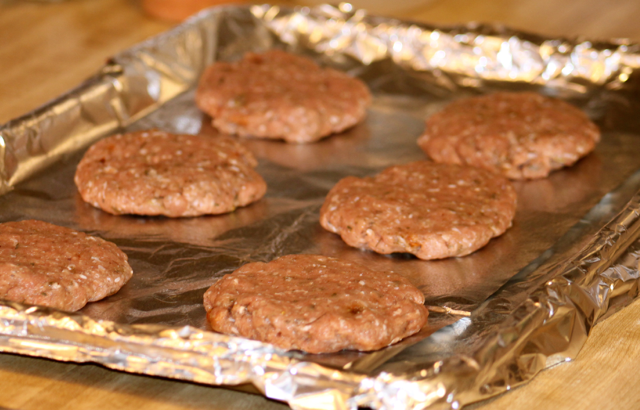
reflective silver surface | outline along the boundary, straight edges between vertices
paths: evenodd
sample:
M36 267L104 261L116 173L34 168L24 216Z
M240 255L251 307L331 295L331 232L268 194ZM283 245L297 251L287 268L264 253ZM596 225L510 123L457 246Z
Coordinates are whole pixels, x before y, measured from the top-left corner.
M205 11L175 29L115 56L94 78L50 104L0 128L2 147L0 214L1 221L35 218L95 234L117 243L129 256L135 277L116 295L73 314L0 302L0 350L70 361L90 361L121 370L222 385L252 383L269 398L286 401L294 408L455 408L502 392L530 379L542 368L575 357L593 324L637 297L640 224L640 126L638 92L639 47L620 41L596 44L546 38L492 26L439 28L370 16L343 5L294 10L271 6L232 7ZM572 167L542 180L515 182L520 203L512 229L469 257L427 262L403 255L384 256L351 248L318 225L318 211L328 190L344 175L373 175L389 165L425 158L416 143L426 117L453 99L501 89L530 90L564 98L584 109L604 132L597 150ZM301 53L365 79L376 96L365 122L346 132L309 145L290 145L275 141L243 140L261 161L258 168L270 187L264 200L228 215L177 219L109 215L82 202L72 182L75 166L88 144L110 133L155 127L176 132L211 135L216 132L193 102L193 88L204 66L218 59L237 59L246 51L278 47ZM279 351L261 343L212 333L206 323L201 294L219 277L250 261L267 261L289 253L317 253L349 259L379 270L391 269L407 277L425 293L431 314L428 325L417 335L380 352L313 355Z

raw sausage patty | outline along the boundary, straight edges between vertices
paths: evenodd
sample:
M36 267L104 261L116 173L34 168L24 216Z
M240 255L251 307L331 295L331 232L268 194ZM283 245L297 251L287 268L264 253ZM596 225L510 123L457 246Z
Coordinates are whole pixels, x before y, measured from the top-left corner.
M172 134L156 130L150 130L117 135L106 138L91 146L77 167L75 182L84 201L113 214L161 215L179 217L227 213L258 200L266 193L266 183L253 168L258 164L253 155L239 143L230 138Z
M436 162L477 166L498 172L512 179L529 179L546 177L551 171L570 165L593 150L600 137L599 129L582 111L568 103L532 92L518 93L501 92L484 96L463 99L453 102L442 111L431 116L426 122L426 130L418 140L420 147Z
M0 224L0 298L22 303L47 306L69 311L75 311L83 307L86 303L99 300L115 293L131 278L132 272L127 256L113 243L66 228L35 220L27 220Z
M467 255L487 244L491 238L500 235L510 227L516 210L516 193L509 181L500 175L478 168L418 161L406 165L389 167L374 177L361 178L349 177L343 179L331 189L320 211L320 223L327 230L339 234L348 245L381 253L407 252L425 260Z
M316 141L333 133L341 132L361 121L371 100L367 86L361 81L331 68L321 68L308 58L291 54L278 50L271 50L261 54L248 53L240 62L217 62L207 68L200 80L196 95L196 104L213 118L212 125L224 133L263 138L283 139L288 142L303 143Z
M297 349L312 353L325 353L348 349L367 351L385 347L419 331L426 323L428 312L424 305L424 295L406 279L395 273L373 271L361 265L319 255L288 255L267 263L250 263L221 279L207 290L204 296L204 304L209 322L214 330L227 334L238 335L271 343L283 349Z

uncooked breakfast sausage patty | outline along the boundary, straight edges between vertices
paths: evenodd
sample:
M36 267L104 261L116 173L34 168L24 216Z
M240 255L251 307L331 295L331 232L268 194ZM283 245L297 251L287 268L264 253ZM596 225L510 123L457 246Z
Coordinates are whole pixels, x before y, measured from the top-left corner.
M514 188L506 178L484 169L445 164L438 164L426 161L419 161L388 168L376 176L364 178L348 177L341 180L330 190L320 211L320 223L327 230L339 234L348 245L381 253L407 252L425 260L467 255L487 244L491 238L500 235L511 226L516 208L516 196Z
M27 220L0 224L0 298L23 303L47 306L69 311L75 311L83 307L86 303L99 300L115 293L131 278L132 272L127 256L113 243L66 228L35 220Z
M253 155L239 143L230 138L189 135L178 135L156 130L150 130L117 135L106 138L91 146L78 165L75 176L75 182L82 197L85 201L112 214L163 215L171 217L194 216L225 213L258 200L266 193L266 183L254 169L257 163Z
M333 133L341 132L361 121L371 100L369 90L363 82L331 68L321 68L308 58L291 54L278 50L271 50L261 54L248 53L238 62L217 62L207 68L201 78L196 92L196 104L205 112L213 117L212 125L224 133L263 138L283 139L288 142L303 143L316 141Z
M204 296L204 304L209 322L214 330L231 335L238 335L271 343L283 349L297 349L312 353L325 353L348 349L367 351L385 347L419 331L426 323L428 312L424 305L424 295L400 275L390 272L377 272L357 264L317 255L288 255L267 263L249 263L221 279L208 289Z
M546 177L551 171L570 165L593 150L600 137L599 129L581 110L561 100L546 97L533 92L515 93L500 92L484 96L461 99L450 104L443 110L427 119L425 133L417 140L420 146L435 162L471 165L492 170L513 179L529 179Z

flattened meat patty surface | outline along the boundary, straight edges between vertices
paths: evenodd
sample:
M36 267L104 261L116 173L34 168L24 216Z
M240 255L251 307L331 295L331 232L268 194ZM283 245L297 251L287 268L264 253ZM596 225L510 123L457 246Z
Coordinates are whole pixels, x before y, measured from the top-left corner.
M212 125L224 133L262 138L282 139L292 143L306 143L316 141L331 134L340 132L354 125L362 120L371 101L370 91L363 82L344 73L331 68L321 68L308 58L276 50L271 50L261 54L249 53L239 62L217 62L207 68L200 79L196 95L196 102L200 109L213 117Z
M392 272L377 272L357 264L317 255L288 255L267 263L249 263L221 279L208 289L204 296L204 304L209 322L214 330L228 334L241 336L266 342L288 350L297 349L312 353L325 353L348 349L367 351L379 349L394 343L419 331L426 323L428 312L425 306L423 294L403 277Z
M115 135L104 139L91 146L78 165L75 176L75 182L84 201L113 214L162 215L170 217L180 217L227 213L241 206L245 206L260 199L266 193L266 182L253 168L257 165L256 159L245 147L231 138L173 134L156 130Z
M600 137L600 130L581 110L566 102L530 92L516 93L501 92L488 95L457 100L426 120L426 131L418 140L418 144L434 161L442 163L463 164L489 169L513 179L530 179L546 177L552 171L572 164L593 150Z
M339 234L348 245L381 253L407 252L425 260L467 255L487 244L491 238L500 235L511 226L516 211L516 193L510 182L502 176L480 168L418 161L409 164L387 168L376 176L363 178L347 177L341 180L330 190L320 211L320 223L327 230Z
M81 308L88 302L97 301L117 292L132 277L132 270L128 263L127 255L111 242L66 228L35 220L0 223L0 298L17 302L46 306L74 312Z

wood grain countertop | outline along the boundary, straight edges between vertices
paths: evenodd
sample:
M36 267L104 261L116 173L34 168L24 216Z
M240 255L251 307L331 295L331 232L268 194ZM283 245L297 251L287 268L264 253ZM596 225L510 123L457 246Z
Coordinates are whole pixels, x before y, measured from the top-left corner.
M144 15L139 4L131 0L74 0L55 2L0 0L0 124L23 114L74 87L98 70L109 56L146 38L171 28L173 24L152 19ZM0 353L0 408L25 409L287 409L286 405L268 400L260 396L224 389L112 371L96 365L78 365ZM640 300L596 326L576 360L544 371L528 384L491 400L469 406L483 410L506 409L625 409L640 408L640 392L635 383L640 370ZM393 12L392 16L439 24L460 23L469 21L498 22L515 28L551 36L583 36L597 40L623 36L640 42L640 26L636 23L640 12L640 2L629 0L602 2L598 0L433 0L418 8Z

